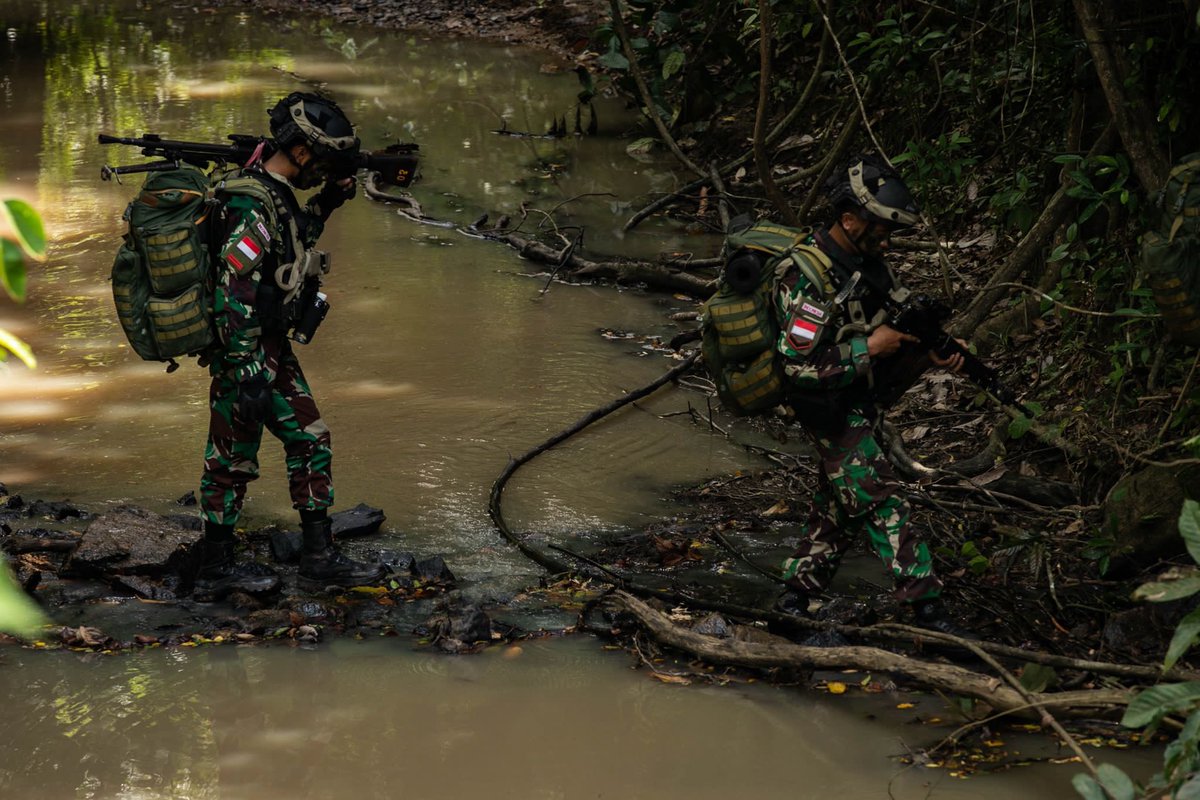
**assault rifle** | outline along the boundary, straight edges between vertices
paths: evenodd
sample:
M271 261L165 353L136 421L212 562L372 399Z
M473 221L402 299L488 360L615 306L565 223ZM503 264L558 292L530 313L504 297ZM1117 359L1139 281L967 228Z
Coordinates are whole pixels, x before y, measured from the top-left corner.
M117 137L101 133L99 137L99 144L119 144L142 148L142 155L163 160L148 163L115 167L106 165L101 167L101 179L106 180L125 174L176 169L185 163L205 169L210 164L246 164L268 140L264 137L241 134L229 134L230 144L214 144L167 140L156 134L147 133L140 138ZM349 178L359 169L378 172L385 183L403 187L410 186L417 174L419 144L411 143L390 145L381 151L360 151L341 168L340 173L331 175L331 179Z
M931 350L943 359L957 353L963 357L962 373L974 384L992 395L1003 404L1011 406L1032 419L1033 413L1017 399L1015 394L1001 382L998 373L965 348L941 327L943 322L951 316L951 309L941 301L926 295L912 295L904 302L890 304L888 326L917 337L920 341L920 354ZM876 395L886 406L896 400L916 378L920 370L905 375L902 368L892 373L890 381L886 378L876 383Z

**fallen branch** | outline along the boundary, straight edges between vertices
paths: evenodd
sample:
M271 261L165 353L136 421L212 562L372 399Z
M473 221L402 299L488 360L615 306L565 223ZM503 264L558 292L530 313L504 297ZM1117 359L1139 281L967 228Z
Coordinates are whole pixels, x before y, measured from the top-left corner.
M591 261L576 254L577 240L570 242L563 250L557 250L537 240L507 229L462 228L451 222L436 219L424 214L418 202L409 194L387 192L380 188L374 174L369 174L363 190L373 200L399 205L398 212L408 218L418 222L456 230L462 234L504 243L516 250L521 257L552 266L552 274L568 274L576 278L609 280L624 284L643 283L655 289L688 294L697 297L707 297L715 288L715 281L699 277L669 265L643 261Z
M1112 708L1127 705L1133 694L1126 690L1090 690L1024 695L995 678L954 665L932 662L868 646L814 647L785 643L763 643L713 638L678 626L665 616L627 592L617 590L607 600L608 606L631 613L644 628L663 644L682 650L709 662L755 668L834 669L850 668L904 675L925 686L980 700L998 711L1027 713L1032 701L1039 709L1056 706L1076 711Z

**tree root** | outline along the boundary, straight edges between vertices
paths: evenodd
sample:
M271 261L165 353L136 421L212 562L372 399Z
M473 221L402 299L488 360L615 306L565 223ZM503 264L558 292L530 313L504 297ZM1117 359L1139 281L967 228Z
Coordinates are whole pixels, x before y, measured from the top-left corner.
M1083 715L1093 715L1099 710L1124 707L1133 694L1126 690L1086 690L1057 693L1022 693L995 678L954 665L932 662L868 646L815 647L779 642L766 643L716 639L678 626L665 616L627 592L617 590L606 601L610 608L628 612L658 641L713 663L757 668L834 669L854 668L907 676L922 685L976 699L999 711L1042 718L1035 710L1055 706Z
M414 221L455 230L466 235L504 243L516 250L523 257L536 262L551 265L557 275L569 275L575 278L609 280L622 284L642 283L654 289L672 292L681 292L696 297L707 297L715 288L715 281L691 274L674 265L682 262L659 263L632 260L592 261L575 254L575 246L571 242L562 250L556 250L536 240L505 228L484 229L480 228L461 228L452 222L436 219L425 214L416 200L409 194L384 191L379 185L376 176L373 172L368 175L364 188L365 195L374 200L399 205L398 213Z

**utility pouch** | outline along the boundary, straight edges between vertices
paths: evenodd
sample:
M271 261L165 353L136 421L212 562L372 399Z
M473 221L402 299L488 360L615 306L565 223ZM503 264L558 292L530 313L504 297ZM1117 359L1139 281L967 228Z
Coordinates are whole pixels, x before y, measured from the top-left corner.
M766 412L778 405L783 397L784 378L773 351L769 349L761 352L757 357L745 364L727 364L714 376L719 400L726 409L745 415Z

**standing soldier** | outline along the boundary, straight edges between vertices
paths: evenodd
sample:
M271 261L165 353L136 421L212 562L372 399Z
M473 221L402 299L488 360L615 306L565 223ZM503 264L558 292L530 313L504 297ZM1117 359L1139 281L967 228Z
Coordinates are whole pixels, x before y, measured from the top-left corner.
M819 459L819 486L813 497L802 542L783 566L783 576L790 589L776 603L786 613L806 614L810 599L827 588L854 533L865 527L876 552L894 576L896 599L913 606L917 624L947 633L962 632L945 616L938 601L943 585L933 570L929 549L911 522L909 505L878 442L882 412L874 389L881 378L918 339L888 326L885 305L908 294L883 258L893 232L917 224L919 211L906 185L890 166L874 157L856 157L826 185L836 218L827 229L817 231L810 240L831 262L828 274L838 299L833 302L794 265L783 277L774 299L780 330L776 351L782 356L789 403L814 445ZM960 354L945 358L929 353L931 363L957 372L963 362Z
M234 563L235 528L248 482L258 477L258 453L264 427L284 444L292 505L300 512L303 546L299 572L302 583L311 588L375 583L386 574L383 565L351 561L334 546L327 509L333 504L330 433L320 415L289 339L289 329L298 341L307 342L324 313L324 295L318 295L319 275L328 268L323 254L312 249L331 213L355 194L354 178L328 178L352 173L347 164L358 153L359 141L348 118L334 102L309 93L292 93L269 110L272 141L233 176L255 178L266 191L259 197L241 193L230 195L217 221L213 312L218 344L211 357L210 422L200 491L204 530L200 569L195 584L195 597L216 600L232 591L263 592L277 588L278 576L265 565ZM302 210L291 189L312 189L325 183Z

